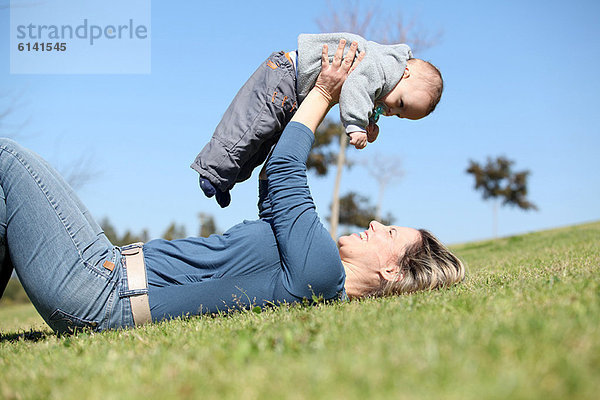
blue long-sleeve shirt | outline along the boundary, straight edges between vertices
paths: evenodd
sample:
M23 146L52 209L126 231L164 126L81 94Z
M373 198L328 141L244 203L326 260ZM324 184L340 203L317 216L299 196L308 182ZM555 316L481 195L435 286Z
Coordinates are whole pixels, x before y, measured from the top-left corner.
M190 314L210 313L257 305L263 306L285 302L292 303L315 296L330 299L344 296L344 271L336 245L320 221L307 184L306 161L315 137L306 126L293 122L287 125L267 165L267 180L259 183L259 220L243 222L234 226L222 235L212 235L208 238L191 238L169 241L161 239L151 241L143 246L148 278L151 313L154 320Z

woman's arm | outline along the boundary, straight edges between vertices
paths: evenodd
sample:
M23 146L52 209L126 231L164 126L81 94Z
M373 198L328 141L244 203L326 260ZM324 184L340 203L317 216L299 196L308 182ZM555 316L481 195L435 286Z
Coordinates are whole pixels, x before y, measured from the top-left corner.
M314 133L331 107L338 102L342 86L347 76L351 73L366 55L363 51L353 64L358 46L357 42L353 42L345 58L342 57L346 42L343 38L339 44L332 63L329 62L327 44L323 45L322 56L322 69L313 89L309 93L291 120L303 124ZM260 219L267 219L272 216L271 205L267 196L268 190L266 167L266 162L259 175L259 197L258 206Z
M347 42L343 39L340 41L332 63L329 63L327 44L323 46L322 55L322 66L321 71L313 88L301 104L298 110L291 120L302 124L307 127L314 133L331 107L338 102L342 86L347 77L356 67L364 57L365 53L361 52L353 65L353 61L357 51L357 42L352 43L348 52L343 58L343 51Z
M315 86L302 103L295 116L285 129L266 165L267 182L265 187L271 207L268 220L275 234L283 268L282 285L289 293L298 298L310 298L314 295L328 299L336 297L343 290L344 274L337 247L317 215L307 182L306 171L306 161L314 140L314 132L331 106L337 102L342 85L352 67L351 62L342 62L342 55L345 44L342 40L331 65L324 48L323 68ZM354 44L347 55L347 59L354 59L356 48Z

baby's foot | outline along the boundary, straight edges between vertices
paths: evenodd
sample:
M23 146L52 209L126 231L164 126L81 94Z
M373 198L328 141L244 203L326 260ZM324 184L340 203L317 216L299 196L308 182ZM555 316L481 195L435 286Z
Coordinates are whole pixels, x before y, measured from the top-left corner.
M199 180L199 184L206 197L210 198L214 196L216 194L217 190L207 179L200 177Z
M227 207L230 204L231 198L229 190L223 192L218 190L217 190L215 194L216 200L220 207L223 208Z
M231 198L229 191L220 191L211 183L207 179L200 177L199 180L199 184L206 197L210 198L215 196L217 202L221 208L225 208L230 204Z

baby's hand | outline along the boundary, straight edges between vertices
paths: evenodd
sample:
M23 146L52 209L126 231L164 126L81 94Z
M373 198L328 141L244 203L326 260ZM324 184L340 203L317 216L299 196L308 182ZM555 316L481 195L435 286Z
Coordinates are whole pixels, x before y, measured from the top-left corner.
M367 139L369 143L370 143L374 142L377 138L379 133L379 128L377 124L369 124L366 129Z
M355 146L356 149L362 149L366 147L367 143L367 133L362 131L354 131L356 132L352 132L348 135L351 137L350 144Z

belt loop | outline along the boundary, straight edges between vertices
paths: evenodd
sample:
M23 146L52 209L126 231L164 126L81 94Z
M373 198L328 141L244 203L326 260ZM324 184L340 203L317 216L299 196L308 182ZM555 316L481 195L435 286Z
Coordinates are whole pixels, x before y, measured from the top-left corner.
M139 242L122 247L122 255L124 256L129 290L141 290L146 289L146 293L131 296L130 300L134 324L137 326L142 325L151 321L151 316L147 291L147 278L143 252L143 243Z

